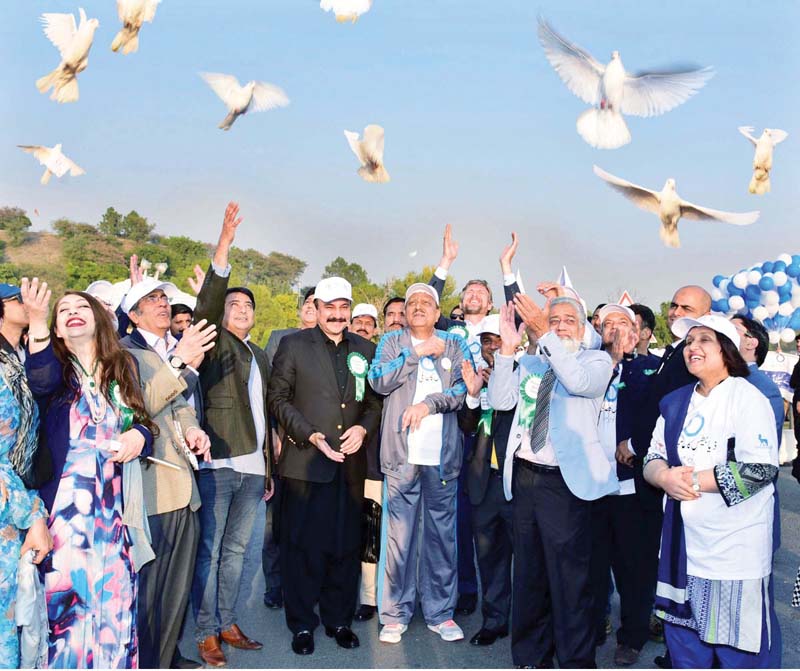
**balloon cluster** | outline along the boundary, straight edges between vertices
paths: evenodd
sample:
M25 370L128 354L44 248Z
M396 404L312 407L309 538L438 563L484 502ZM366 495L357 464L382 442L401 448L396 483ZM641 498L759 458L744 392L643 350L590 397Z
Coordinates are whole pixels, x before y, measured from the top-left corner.
M795 338L795 332L800 331L800 254L790 255L785 253L779 255L776 261L766 261L728 276L717 275L713 278L712 301L712 311L726 313L730 317L736 314L746 315L762 323L768 331L771 343L776 344L780 342L791 343Z

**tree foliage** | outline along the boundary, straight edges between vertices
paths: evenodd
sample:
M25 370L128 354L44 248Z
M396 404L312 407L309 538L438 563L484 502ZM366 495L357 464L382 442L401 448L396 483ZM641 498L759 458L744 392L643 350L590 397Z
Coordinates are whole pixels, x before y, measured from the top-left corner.
M331 261L325 268L321 278L337 277L341 277L348 281L353 286L368 284L370 283L366 270L360 264L347 262L343 257L340 256Z
M8 241L11 246L18 246L25 242L26 234L32 223L26 214L25 210L17 207L2 207L0 210L0 229L8 231Z

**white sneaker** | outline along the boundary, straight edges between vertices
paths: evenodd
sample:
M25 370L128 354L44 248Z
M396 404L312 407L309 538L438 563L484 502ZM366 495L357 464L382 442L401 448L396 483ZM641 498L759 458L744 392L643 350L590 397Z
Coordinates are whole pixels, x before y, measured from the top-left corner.
M406 624L398 623L391 623L383 626L380 633L379 638L380 641L386 643L397 643L401 642L402 635L408 628Z
M436 625L428 625L428 629L440 635L443 641L451 642L463 640L464 634L461 628L451 619Z

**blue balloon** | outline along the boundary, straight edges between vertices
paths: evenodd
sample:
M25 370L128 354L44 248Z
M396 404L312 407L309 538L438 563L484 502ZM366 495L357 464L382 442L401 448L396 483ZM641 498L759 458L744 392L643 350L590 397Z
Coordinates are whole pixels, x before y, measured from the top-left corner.
M792 263L800 266L800 254L794 254L796 255L792 255Z
M791 292L787 293L783 292L779 294L779 303L782 304L790 302L792 297Z
M796 331L800 331L800 308L797 308L792 315L789 324L790 328Z
M775 285L773 278L769 277L762 277L757 285L764 291L768 291L773 289Z
M747 298L745 301L747 307L751 310L759 306L760 302L758 298Z
M739 296L744 297L745 291L741 289L730 283L727 288L729 296Z
M786 271L787 276L793 278L797 278L800 274L800 264L794 261L789 265L787 266Z
M773 268L774 264L775 263L767 261L762 264L762 273L773 272Z
M774 261L772 273L773 272L781 272L785 271L787 266L785 262L779 260L775 262Z
M758 300L761 295L760 282L759 285L748 285L745 289L745 297L748 299L753 299Z
M726 313L730 310L729 302L727 298L723 298L717 301L717 312L721 312ZM797 309L800 311L800 308Z
M777 329L782 329L788 326L790 319L788 316L781 315L778 313L775 314L774 321Z
M718 288L723 280L726 279L725 276L721 275L715 275L712 281L713 286Z

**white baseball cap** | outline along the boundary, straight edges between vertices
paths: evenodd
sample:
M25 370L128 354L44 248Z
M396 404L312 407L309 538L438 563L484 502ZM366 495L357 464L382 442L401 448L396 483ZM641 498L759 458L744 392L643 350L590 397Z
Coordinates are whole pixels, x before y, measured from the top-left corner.
M196 309L197 297L179 290L173 295L169 296L170 305L182 304L187 306L193 311Z
M621 313L630 320L633 325L636 325L635 314L629 307L618 304L608 304L601 308L599 312L600 323L602 324L609 315L613 313Z
M319 300L326 303L339 299L344 299L352 302L352 289L350 283L346 280L340 277L330 277L322 280L317 284L314 294L315 299Z
M377 325L378 319L378 315L376 307L374 305L366 303L358 303L353 309L351 318L354 319L360 316L368 316L373 318Z
M484 318L479 325L478 331L478 335L488 333L500 336L500 318L499 314L492 314L485 317Z
M436 305L439 306L439 296L437 290L429 284L421 283L414 283L407 288L405 295L405 299L407 302L412 294L419 293L426 293L434 299Z
M108 280L99 280L91 283L84 291L89 294L107 306L111 311L115 311L119 306L121 298L115 291L113 285Z
M124 298L121 303L123 311L127 314L132 310L141 299L157 290L162 290L167 296L168 300L179 293L178 287L170 282L161 282L153 278L145 278L144 280L133 285Z
M712 314L707 314L696 319L686 317L677 319L672 325L671 329L673 333L681 339L685 338L691 329L698 326L704 326L728 337L738 349L740 345L740 336L734 325L724 316Z

